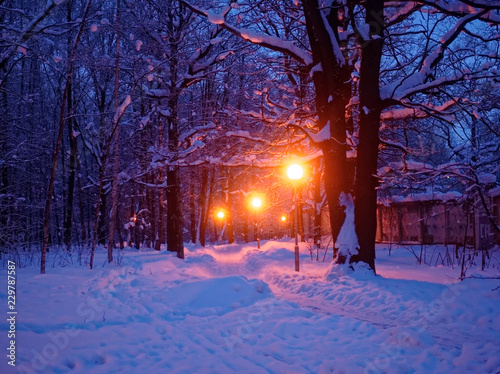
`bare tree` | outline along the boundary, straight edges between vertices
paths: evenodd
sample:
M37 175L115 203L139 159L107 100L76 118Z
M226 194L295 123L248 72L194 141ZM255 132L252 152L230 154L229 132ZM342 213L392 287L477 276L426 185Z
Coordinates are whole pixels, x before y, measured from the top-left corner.
M44 227L44 233L41 262L41 273L44 274L46 266L46 253L48 248L49 240L50 216L50 212L53 194L57 168L57 164L62 141L64 127L65 123L66 105L71 84L73 72L73 67L78 46L81 40L85 24L87 18L92 4L92 0L89 0L85 8L81 21L80 28L75 40L69 62L68 74L66 80L65 88L62 97L61 107L59 119L59 129L52 164L52 169L45 206Z

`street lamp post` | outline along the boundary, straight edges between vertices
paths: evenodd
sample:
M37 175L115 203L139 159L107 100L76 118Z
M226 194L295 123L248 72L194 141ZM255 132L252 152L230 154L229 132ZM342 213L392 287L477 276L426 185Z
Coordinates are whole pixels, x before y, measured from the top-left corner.
M257 211L262 205L262 201L259 197L255 197L251 199L251 204L253 208L254 212L254 230L256 233L257 248L260 249L259 229L258 227L257 216Z
M295 243L294 251L295 253L295 271L299 271L299 256L298 233L298 193L297 182L302 178L303 174L303 168L298 164L291 164L287 170L287 174L289 178L293 184L293 193L292 198L294 201L295 208L294 206L295 213L294 211L294 221Z
M217 213L217 217L220 221L220 230L221 230L219 235L218 236L218 241L219 245L221 244L223 233L223 228L224 230L223 224L223 220L225 216L224 212L223 210L219 210Z

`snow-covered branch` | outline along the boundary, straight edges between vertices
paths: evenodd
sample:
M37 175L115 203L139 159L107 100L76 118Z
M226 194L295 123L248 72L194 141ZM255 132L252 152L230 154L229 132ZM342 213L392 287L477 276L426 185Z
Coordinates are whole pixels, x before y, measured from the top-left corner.
M460 19L455 23L454 27L442 36L439 44L434 50L427 53L422 61L420 69L412 74L398 79L391 83L381 88L380 93L383 100L391 99L399 101L416 93L432 89L441 86L455 83L463 79L469 78L475 74L488 70L492 66L485 64L473 73L465 71L457 71L448 75L433 79L434 69L440 62L443 58L446 50L457 38L465 28L465 26L487 11L479 11L471 13Z
M494 0L491 1L487 0L457 0L453 1L445 0L420 0L419 2L442 13L458 17L461 17L470 14L473 9L486 11L481 14L480 19L483 21L496 24L500 23L500 16L497 12L500 8L498 1Z
M207 18L209 22L213 23L235 35L252 43L258 45L268 48L275 51L280 52L291 57L305 65L309 65L312 63L312 59L309 53L298 47L291 41L286 41L274 36L264 34L248 29L236 27L228 23L223 15L215 14L209 11L196 6L186 1L182 0L183 5L184 4L194 12Z
M23 30L21 30L17 39L11 43L12 45L3 52L0 56L0 69L2 71L8 62L12 57L20 48L24 50L25 43L35 35L37 26L38 26L51 14L52 10L61 4L65 0L54 0L48 2L44 9L35 17L29 22ZM0 87L5 81L3 78L0 82Z
M436 116L442 119L449 121L453 119L447 111L458 103L456 100L449 100L441 105L432 105L431 103L419 104L408 102L403 102L404 107L392 107L382 112L381 117L381 121L409 120L408 119L426 118L430 116Z

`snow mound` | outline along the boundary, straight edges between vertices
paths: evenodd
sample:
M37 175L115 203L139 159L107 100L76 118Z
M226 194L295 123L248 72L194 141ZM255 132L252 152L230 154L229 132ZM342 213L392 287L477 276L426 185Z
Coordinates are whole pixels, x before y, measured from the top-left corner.
M362 262L349 264L339 264L332 261L326 272L324 279L326 281L331 281L336 280L340 277L347 275L351 276L358 280L369 280L375 277L375 275L368 265L368 264Z
M243 276L228 276L230 277L208 279L189 283L184 283L178 286L167 289L163 296L168 306L176 311L176 314L181 314L200 315L204 316L211 315L223 315L235 309L249 306L263 299L273 297L273 295L268 285L261 280L251 279L250 280Z
M352 256L357 254L358 252L357 248L359 247L357 235L355 229L354 205L352 197L350 194L346 194L342 192L339 198L340 205L345 207L345 219L337 238L337 243L339 250L339 254L343 255L347 260Z

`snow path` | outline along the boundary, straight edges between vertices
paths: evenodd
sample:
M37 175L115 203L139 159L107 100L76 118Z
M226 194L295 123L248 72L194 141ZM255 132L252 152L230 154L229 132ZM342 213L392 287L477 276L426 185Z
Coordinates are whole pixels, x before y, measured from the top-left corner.
M393 293L398 291L400 281L391 285L391 280L379 280L378 285L386 283L382 289L375 289L367 294L364 288L361 296L356 289L358 285L349 285L345 284L341 287L324 280L324 276L308 273L304 275L281 268L277 273L275 269L265 270L276 265L267 266L265 261L259 261L259 257L263 257L263 252L254 249L235 247L245 253L246 262L242 261L241 253L234 253L225 254L210 248L205 251L216 259L216 264L213 268L213 276L244 275L251 278L257 276L267 282L275 296L279 299L295 303L301 307L326 315L335 315L352 318L362 322L368 323L382 329L395 329L401 326L412 326L418 334L427 333L448 349L460 349L462 341L478 343L484 342L485 335L475 334L469 326L459 329L452 329L450 325L451 316L447 316L442 309L449 303L455 300L463 288L458 282L447 287L439 285L427 284L427 292L418 289L422 282L415 282L411 295L406 295L414 304L416 299L421 299L426 303L431 300L430 306L420 305L418 310L414 310L410 313L398 313L398 308L405 312L412 308L404 308L400 305L393 308L387 304L380 305L374 309L373 304L383 300L390 300ZM499 337L496 333L486 335L492 344L496 343ZM354 299L362 297L362 303L356 303ZM302 261L310 262L310 258L303 256ZM370 307L370 313L366 312L366 307ZM346 278L342 283L351 280ZM388 274L394 270L389 268ZM369 275L365 280L371 280Z
M309 256L301 255L302 273L292 272L291 249L290 243L278 243L263 244L262 250L258 250L252 246L228 246L207 248L203 253L214 258L213 276L244 275L250 278L255 277L266 281L276 297L298 305L301 309L307 309L319 314L349 318L389 332L396 337L396 349L392 346L384 351L391 358L399 357L401 346L408 344L417 346L431 343L439 346L439 350L457 355L461 354L464 342L481 346L497 346L500 339L498 325L500 304L478 305L477 298L470 295L482 289L476 284L471 286L457 280L458 274L450 275L436 274L440 269L412 265L408 266L407 261L401 267L389 262L387 266L381 265L378 272L385 276L375 276L365 273L343 276L342 271L335 281L326 281L324 276L325 268L317 263L311 262ZM478 316L467 310L476 310L481 315L494 317L483 317L482 323L478 323ZM460 305L457 311L453 309L458 301ZM276 259L283 261L280 265L276 265ZM492 326L496 320L496 328ZM500 364L497 368L500 373Z
M458 373L498 373L500 369L500 291L491 291L500 285L496 280L469 280L457 282L455 273L446 268L433 268L415 265L411 253L395 250L390 257L383 249L378 252L377 267L381 276L374 276L360 268L353 274L339 267L326 278L327 263L312 261L307 254L301 254L301 273L294 272L293 242L268 241L258 251L254 243L203 247L187 246L186 260L178 260L173 253L131 249L123 252L120 266L105 265L106 252L101 250L96 253L102 267L91 270L75 265L64 268L52 268L42 277L35 268L20 269L18 278L17 371L0 361L0 373L73 373L77 374L142 373L298 373ZM0 289L0 302L7 302L5 290ZM1 331L7 328L7 322L0 321ZM6 334L1 334L0 343L4 346ZM489 275L498 274L498 269L492 269Z

